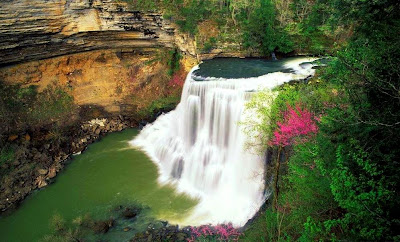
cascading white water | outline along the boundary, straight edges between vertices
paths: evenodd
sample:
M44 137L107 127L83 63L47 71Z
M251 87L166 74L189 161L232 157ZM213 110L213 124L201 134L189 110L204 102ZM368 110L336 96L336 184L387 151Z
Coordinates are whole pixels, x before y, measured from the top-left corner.
M302 79L315 73L311 65L300 65L300 63L316 59L302 58L286 63L284 67L293 69L294 73L287 73L277 72L254 78L228 79L207 77L200 81L195 81L193 73L198 67L194 68L188 75L183 90L181 101L175 110L161 116L153 123L146 126L131 144L144 150L158 166L160 174L159 180L161 184L171 183L176 185L177 189L199 199L199 203L191 214L186 220L178 223L190 225L230 223L237 227L243 226L258 210L266 198L264 191L264 156L248 150L245 146L247 140L240 122L243 121L245 104L251 96L254 91L275 87L291 80Z

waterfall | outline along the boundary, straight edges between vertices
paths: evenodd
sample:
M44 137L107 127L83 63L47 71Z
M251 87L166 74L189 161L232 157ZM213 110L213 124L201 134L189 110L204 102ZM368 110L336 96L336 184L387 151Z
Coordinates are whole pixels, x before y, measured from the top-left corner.
M264 191L264 175L265 169L263 156L246 148L248 138L243 131L244 125L240 123L244 121L245 105L254 91L273 88L291 80L302 79L315 73L311 65L300 66L300 62L311 61L308 57L285 63L285 67L293 69L292 73L273 72L260 77L233 79L195 76L194 72L198 67L193 68L188 75L184 85L181 101L175 110L161 116L153 123L146 126L135 139L130 142L133 146L143 149L158 166L160 175L158 180L162 184L174 184L178 190L199 199L199 203L189 217L179 224L190 225L230 223L237 227L242 226L256 213L267 197Z

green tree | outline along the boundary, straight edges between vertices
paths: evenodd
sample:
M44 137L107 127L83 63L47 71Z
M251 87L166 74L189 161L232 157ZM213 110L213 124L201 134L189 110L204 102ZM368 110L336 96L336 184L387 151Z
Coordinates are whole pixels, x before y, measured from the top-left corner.
M244 47L249 48L255 48L261 50L262 54L268 55L274 51L279 51L285 53L293 51L293 43L290 38L284 30L280 28L276 20L276 11L274 3L270 0L257 0L254 9L251 13L249 17L244 23L244 32L243 36L244 40Z

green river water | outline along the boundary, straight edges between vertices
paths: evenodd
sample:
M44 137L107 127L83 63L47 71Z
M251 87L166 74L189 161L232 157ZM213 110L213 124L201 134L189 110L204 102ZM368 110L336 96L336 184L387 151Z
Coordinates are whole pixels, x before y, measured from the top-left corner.
M79 216L89 214L95 218L108 218L113 215L109 212L119 205L138 203L148 206L148 216L170 221L178 221L183 219L195 205L196 201L189 199L186 195L176 193L173 187L160 186L157 182L157 168L143 152L131 148L128 143L139 132L133 128L122 132L108 135L98 142L89 146L87 150L82 154L74 157L71 164L67 165L64 171L58 175L54 183L43 189L35 192L26 199L19 208L6 217L0 217L0 241L40 241L44 235L51 233L49 222L54 215L58 214L67 221L71 221ZM132 235L123 231L123 226L129 226L133 227L148 226L143 222L135 222L143 224L133 224L135 221L127 221L112 229L107 234L109 240L116 241L128 240Z

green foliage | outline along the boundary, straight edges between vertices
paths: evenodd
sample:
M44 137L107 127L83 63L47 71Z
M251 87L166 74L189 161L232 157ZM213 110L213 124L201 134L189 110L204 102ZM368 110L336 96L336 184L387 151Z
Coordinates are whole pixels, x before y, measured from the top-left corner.
M257 0L255 8L250 14L248 19L244 21L243 44L245 48L255 48L261 50L262 53L266 55L274 51L278 51L283 53L287 53L293 51L293 43L289 37L283 29L281 29L276 19L276 12L274 3L270 0Z
M208 41L204 43L203 47L203 51L206 52L210 52L214 47L217 42L217 39L213 37L211 37Z
M179 102L181 97L177 96L169 96L171 97L166 97L157 99L151 102L149 105L138 111L138 115L140 118L147 119L154 116L155 115L159 112L166 112L174 109Z
M0 167L4 164L12 162L14 160L15 152L13 148L9 145L5 145L5 146L0 147Z
M277 126L271 120L271 107L275 100L277 93L269 90L259 92L252 96L252 98L246 105L246 110L251 114L248 119L246 119L244 123L246 127L244 130L249 137L255 137L254 142L255 143L247 144L253 147L257 147L260 151L260 152L264 152L268 145L269 137L271 137L272 131L271 125Z
M369 159L367 153L359 146L358 142L354 140L350 140L349 146L339 145L337 151L337 159L336 168L332 170L331 176L332 178L331 188L336 201L338 201L340 206L348 211L342 221L346 224L352 225L351 233L356 237L374 239L378 240L390 233L390 226L391 222L387 219L389 214L384 208L385 203L396 198L394 191L389 190L386 179L383 175L383 170L379 169L377 164Z
M216 22L219 32L219 36L226 42L234 42L251 51L259 52L268 56L273 51L284 53L289 53L295 50L302 52L309 52L313 54L320 54L333 53L334 42L348 29L337 23L332 27L331 23L335 22L333 16L337 15L334 10L340 0L333 2L328 2L321 0L311 2L304 0L292 0L287 3L283 1L261 0L250 1L246 0L237 0L233 1L221 0L153 0L149 1L139 0L124 0L134 9L147 11L158 9L163 11L164 18L175 22L179 26L180 30L193 36L199 36L198 26L202 21L211 20ZM213 47L212 42L205 42L203 50L207 52Z
M198 31L197 27L198 23L206 19L211 16L210 6L211 8L210 0L191 0L187 1L179 0L167 1L165 0L163 3L168 15L173 16L173 18L180 28L181 31L195 35Z
M178 49L176 48L173 50L171 50L168 52L169 56L167 63L168 67L169 67L168 71L168 75L172 76L172 75L180 69L180 61L182 57Z
M391 25L395 22L398 22L400 14L398 10L399 6L399 2L395 0L373 0L369 1L349 0L335 0L330 2L332 12L330 16L330 20L331 24L335 25L340 24L344 24L348 25L356 22L357 31L361 33L362 32L369 32L372 30L378 30L382 27L388 24Z
M287 234L294 238L298 238L302 241L319 240L331 240L335 235L331 228L327 228L324 223L333 219L340 215L341 211L331 192L330 183L330 179L326 175L326 170L322 166L320 158L320 150L317 142L313 141L305 144L295 146L293 155L289 161L289 168L287 174L282 180L289 185L285 186L285 191L282 195L281 202L287 204L290 209L290 220L294 220L288 228Z
M372 105L358 105L356 111L351 103L353 97L346 95L345 91L336 84L327 84L321 83L317 85L307 85L287 86L282 88L269 109L263 108L266 119L275 123L281 119L281 111L285 109L287 103L301 102L306 106L323 116L319 125L321 131L314 141L293 147L286 171L284 176L280 178L281 194L279 198L279 207L278 211L266 210L268 219L266 225L271 234L267 234L272 241L297 239L301 241L320 240L331 240L345 238L355 240L364 240L372 238L376 240L391 240L397 236L395 228L400 223L396 218L396 209L399 205L395 195L399 180L396 174L400 171L395 162L399 156L397 145L396 126L386 127L373 123L385 116L384 112L379 117L369 116L368 123L360 122L360 114ZM272 125L264 125L263 132L271 132ZM391 138L380 137L383 133ZM397 111L391 110L391 115L395 115ZM362 97L365 103L367 97Z
M161 63L167 67L167 73L170 77L176 72L180 69L180 61L182 58L180 51L176 48L172 48L174 49L168 49L162 50L155 54L153 58L146 62L146 64L151 64L157 62Z
M264 237L265 238L269 231L266 225L266 222L270 220L266 220L265 213L260 214L256 216L242 235L239 240L240 241L250 241L248 242L257 241L265 241Z
M40 94L36 95L36 99L34 103L34 108L30 109L30 118L34 122L43 123L49 120L60 120L70 115L74 108L73 97L68 94L66 90L54 84L51 84L44 89Z
M340 211L330 190L330 181L321 168L320 161L318 161L319 152L317 143L312 141L307 143L296 145L288 163L288 168L286 173L281 179L281 193L277 210L273 211L272 208L268 208L265 213L267 234L265 238L269 241L285 241L298 240L302 241L321 240L330 240L336 236L333 232L333 227L327 227L324 223L335 217ZM336 225L335 229L339 228Z
M400 30L400 23L398 19L399 12L394 10L398 7L398 2L390 1L334 1L348 7L348 9L337 9L336 15L345 14L344 21L357 21L357 31L349 45L338 53L338 58L329 69L325 76L343 87L348 97L348 109L333 109L323 121L321 127L328 142L323 148L327 151L324 159L326 168L332 169L332 191L340 206L348 212L340 221L352 229L348 232L356 239L393 240L399 234L393 228L399 227L400 223L397 209L400 204L396 197L400 181L397 175L399 171L397 162L400 158L400 152L398 148L399 139L397 135L400 131L399 122L400 114L399 91L400 85L399 81L400 72L398 65L400 58L400 41L397 35ZM335 159L335 163L327 162Z
M270 132L272 127L281 119L281 114L287 103L300 102L317 114L321 114L322 118L319 124L320 132L315 141L304 146L295 146L288 164L286 173L280 180L281 194L279 198L280 210L267 212L269 216L283 219L271 219L265 224L276 234L272 235L273 240L286 239L294 239L302 241L347 239L354 240L394 240L399 237L397 229L400 225L398 210L400 203L396 198L400 181L398 177L400 153L398 148L400 127L398 120L400 113L399 92L400 88L399 79L400 44L396 34L400 30L398 22L390 26L375 24L368 30L361 27L361 23L349 44L338 53L338 58L334 59L323 73L319 84L288 86L281 88L271 107L265 113L265 119L273 125L264 125L263 132ZM375 30L374 25L380 27Z
M257 143L261 145L264 149L268 144L269 137L272 137L273 131L276 130L278 122L282 122L283 118L283 114L287 109L287 105L294 107L298 102L303 107L313 111L316 115L320 115L326 113L327 105L335 103L335 106L345 102L346 100L341 92L338 92L338 86L334 84L322 82L317 78L318 84L311 84L299 83L295 85L289 84L281 86L272 92L268 90L260 92L254 95L251 101L247 105L247 109L252 110L256 113L258 117L263 122L252 122L250 119L245 121L250 124L252 128L248 133L256 132L258 138Z
M65 230L66 228L66 223L64 218L62 218L60 214L54 214L50 221L50 225L51 229L57 232L60 232Z
M155 100L154 100L148 108L148 111L151 113L155 113L161 110L170 110L174 108L179 101L180 98L178 97L165 97L167 98L163 98Z
M338 26L334 30L329 24L329 17L331 14L332 9L330 5L324 1L318 1L313 5L309 6L305 6L306 2L302 0L296 1L296 6L304 11L298 11L298 9L293 9L296 14L295 18L300 21L296 21L295 28L290 32L294 37L296 45L299 50L309 52L318 55L323 55L329 53L334 53L331 49L335 48L334 42L336 37L334 31L337 31ZM338 32L339 35L342 32Z
M52 233L45 236L43 238L41 241L46 242L68 242L81 241L82 238L89 233L89 231L83 230L82 227L84 225L83 222L78 222L82 220L81 216L75 220L71 223L68 223L61 215L56 213L50 220L50 226Z
M0 121L7 127L14 129L22 129L27 127L21 127L21 125L28 125L32 127L42 126L56 122L68 120L69 117L74 113L76 106L73 101L73 99L65 89L55 84L48 85L42 92L38 92L37 87L33 85L28 87L22 87L18 85L8 85L1 82L0 89Z

